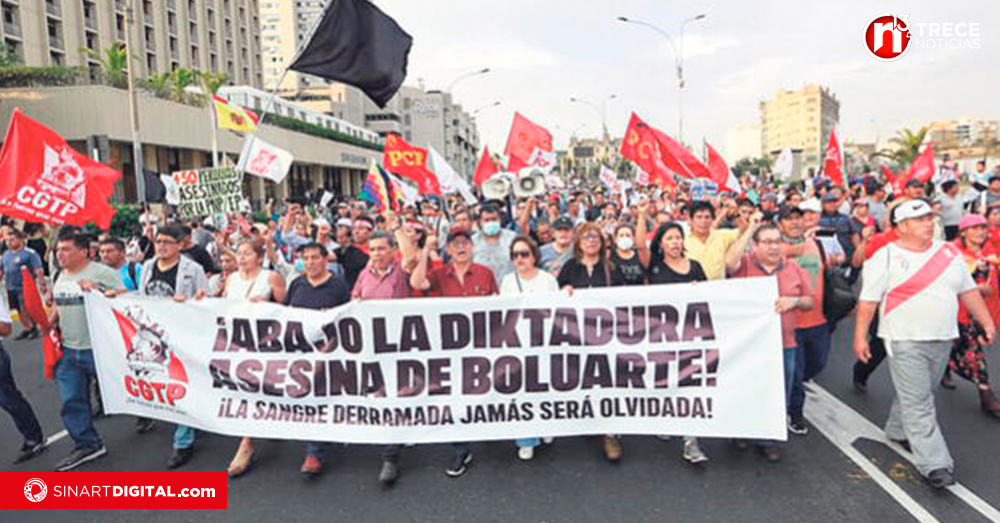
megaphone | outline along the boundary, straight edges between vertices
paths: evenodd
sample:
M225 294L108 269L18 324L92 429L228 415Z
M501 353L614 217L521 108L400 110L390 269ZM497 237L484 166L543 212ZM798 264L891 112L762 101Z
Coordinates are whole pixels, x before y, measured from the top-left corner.
M510 192L511 185L506 177L495 175L482 184L482 190L484 198L488 200L505 200Z
M524 198L538 196L544 194L546 189L545 176L540 170L535 169L527 175L523 175L519 178L514 186L514 195L519 198Z

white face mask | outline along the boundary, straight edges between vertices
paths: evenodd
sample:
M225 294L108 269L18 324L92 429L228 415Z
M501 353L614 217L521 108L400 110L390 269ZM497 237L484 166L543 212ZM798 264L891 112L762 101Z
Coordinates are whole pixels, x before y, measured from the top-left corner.
M634 246L634 240L630 237L624 236L617 238L616 243L618 249L628 251L626 250L631 250Z

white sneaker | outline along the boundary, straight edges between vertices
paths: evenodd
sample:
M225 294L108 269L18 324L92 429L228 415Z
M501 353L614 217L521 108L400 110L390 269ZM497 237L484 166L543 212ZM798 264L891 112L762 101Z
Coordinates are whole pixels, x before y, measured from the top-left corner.
M658 440L665 441L669 441L671 440L671 436L667 435L657 435L655 436Z
M709 459L700 448L697 439L692 437L684 437L684 443L683 458L690 463L695 464L702 463L708 461Z
M554 439L555 438L550 437L541 438L543 443L548 445L553 443Z
M520 447L518 451L518 456L520 460L527 461L532 460L534 456L534 447Z

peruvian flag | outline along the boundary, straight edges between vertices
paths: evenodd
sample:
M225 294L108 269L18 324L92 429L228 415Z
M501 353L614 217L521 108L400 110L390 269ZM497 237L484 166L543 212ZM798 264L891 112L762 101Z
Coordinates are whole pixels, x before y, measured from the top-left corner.
M676 184L669 170L663 161L659 144L653 135L652 128L634 113L632 113L620 150L621 155L635 163L642 173L646 173L645 182L638 180L639 185L645 185L651 183L658 183L669 186L675 186Z
M716 183L720 190L725 190L742 195L743 190L736 176L727 165L724 160L710 145L706 143L707 163L707 168L710 174L710 178Z
M487 146L484 146L484 149L475 169L473 179L474 184L481 185L491 177L497 173L498 169L491 157Z
M427 167L428 151L410 144L397 135L391 134L386 136L384 148L383 165L386 170L399 175L414 182L418 185L421 194L434 194L441 197L442 193L437 176Z
M96 223L99 228L107 230L116 212L107 202L121 173L73 150L63 138L47 127L32 120L15 107L0 153L0 214L33 222L59 225L66 224L81 226Z
M507 169L512 172L517 172L522 168L527 167L532 154L536 148L548 152L553 151L553 141L551 133L545 128L534 123L519 113L515 112L504 154L509 158Z
M924 184L928 183L932 178L935 172L934 158L935 158L932 144L929 144L913 162L906 176L904 183L910 179L916 179Z
M835 134L835 129L831 129L823 163L823 175L831 180L835 185L844 186L843 173L843 162L841 148Z

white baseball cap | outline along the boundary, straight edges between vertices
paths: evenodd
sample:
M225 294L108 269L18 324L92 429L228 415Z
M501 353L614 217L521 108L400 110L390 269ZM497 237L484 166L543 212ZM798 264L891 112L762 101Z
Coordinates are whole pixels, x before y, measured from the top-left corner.
M892 221L897 224L908 219L918 218L935 213L930 205L925 201L920 199L913 199L900 204L895 208L892 217Z
M822 208L821 204L819 200L815 198L809 198L799 204L798 208L804 212L814 212L818 213L822 212Z

